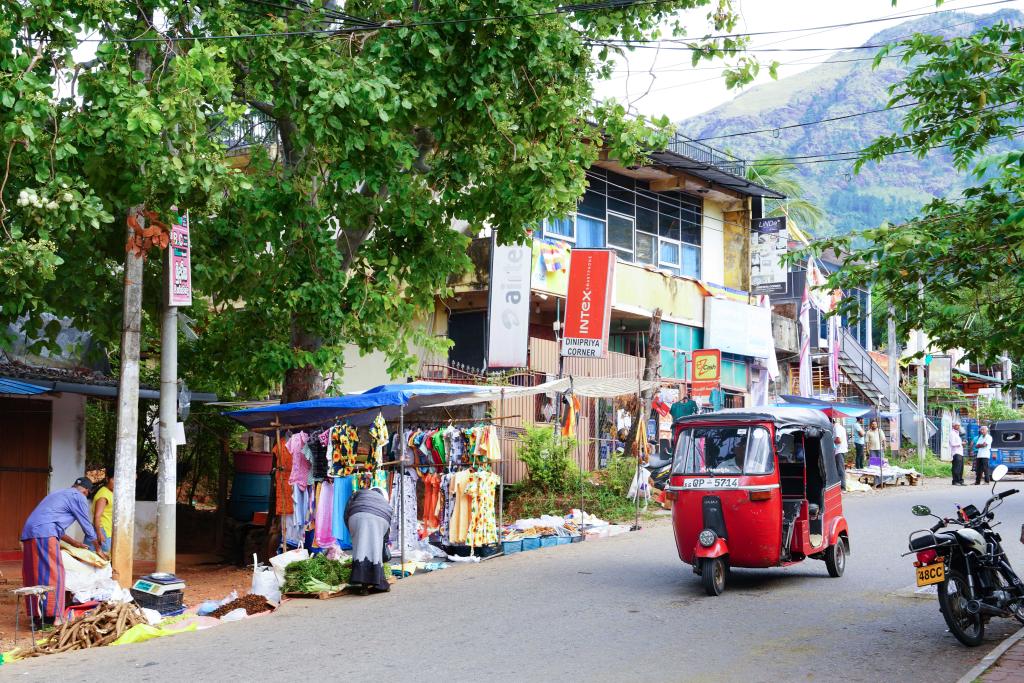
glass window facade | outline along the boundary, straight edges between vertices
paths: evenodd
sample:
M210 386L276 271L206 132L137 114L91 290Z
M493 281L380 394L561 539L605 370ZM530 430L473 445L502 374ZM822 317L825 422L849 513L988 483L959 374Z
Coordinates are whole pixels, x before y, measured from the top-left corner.
M703 340L703 329L675 323L662 321L661 326L661 377L685 380L690 380L688 361L693 351L702 348Z
M702 199L678 192L657 193L649 191L646 181L639 181L595 167L587 171L588 187L578 206L576 215L568 218L546 221L544 228L545 236L572 242L578 247L614 249L621 260L651 266L676 274L700 279L702 214Z
M730 354L723 354L722 358L721 379L722 385L743 389L747 388L747 360L743 357Z

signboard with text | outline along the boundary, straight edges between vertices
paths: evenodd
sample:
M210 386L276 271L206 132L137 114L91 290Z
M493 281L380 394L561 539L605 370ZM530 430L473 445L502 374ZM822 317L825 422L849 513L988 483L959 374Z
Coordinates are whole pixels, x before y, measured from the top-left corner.
M487 361L488 368L515 368L527 366L532 256L531 247L527 245L492 245L491 274L489 293Z
M174 307L192 306L192 292L190 254L190 228L188 214L180 218L178 223L171 226L167 262L169 270L167 300L168 305Z
M785 217L755 218L751 223L750 248L751 270L750 277L751 293L755 295L768 294L785 294L788 289L788 266L783 260L788 250L788 231Z
M575 249L571 252L569 269L565 319L561 349L561 356L588 358L601 358L607 356L614 267L616 258L613 251L602 249Z
M927 369L927 387L933 389L950 389L952 386L952 358L948 355L933 355Z
M692 352L691 393L695 396L709 396L711 392L720 385L721 377L721 349L701 349Z

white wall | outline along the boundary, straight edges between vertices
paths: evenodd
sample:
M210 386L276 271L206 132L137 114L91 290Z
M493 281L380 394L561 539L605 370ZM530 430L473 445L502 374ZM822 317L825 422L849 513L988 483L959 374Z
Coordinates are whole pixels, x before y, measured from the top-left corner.
M79 477L85 474L85 412L86 396L64 393L52 399L52 412L50 462L52 469L49 482L48 493L68 487Z
M725 284L724 249L723 227L724 217L721 205L706 199L703 203L702 252L701 279L707 282L723 285Z

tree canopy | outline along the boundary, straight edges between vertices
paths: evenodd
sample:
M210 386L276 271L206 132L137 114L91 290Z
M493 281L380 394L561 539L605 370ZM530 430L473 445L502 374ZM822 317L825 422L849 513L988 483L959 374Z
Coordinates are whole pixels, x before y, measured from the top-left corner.
M889 155L909 153L924 157L932 148L949 147L958 168L971 174L974 183L959 196L940 197L922 208L920 217L900 225L887 224L844 237L820 241L814 249L833 248L851 253L851 259L831 277L834 287L874 287L876 293L896 305L898 333L904 338L913 330L922 329L940 348L962 348L977 362L992 362L1005 353L1017 358L1024 357L1024 156L1018 150L995 155L988 153L992 143L1016 137L1024 115L1024 27L998 22L956 40L921 33L884 49L875 61L894 54L911 67L907 78L893 87L890 105L910 104L902 132L880 138L865 149L856 166L884 162ZM853 250L856 239L863 239L869 246ZM853 304L847 301L847 313L855 314Z
M446 291L451 276L467 268L466 240L488 226L505 242L518 241L539 219L572 211L585 186L585 171L602 153L629 161L664 141L669 121L633 118L616 102L594 103L591 79L610 75L616 48L607 39L656 37L679 10L706 7L709 31L730 32L739 19L729 0L691 0L563 5L551 0L403 0L323 1L194 0L82 1L5 0L0 27L0 147L7 171L0 186L0 276L13 285L0 292L0 324L46 311L70 317L115 349L119 335L125 211L139 203L172 221L174 210L192 215L197 342L183 350L181 366L195 386L232 394L259 394L284 379L285 398L295 400L323 392L321 373L342 369L346 345L384 352L394 373L410 370L420 349L440 345L418 321ZM151 346L161 286L157 258L147 265L144 347ZM240 127L255 124L260 138L245 150L243 168L225 149ZM743 38L708 38L693 41L704 59L734 53ZM135 68L140 57L153 65L150 75ZM737 83L752 69L738 68Z

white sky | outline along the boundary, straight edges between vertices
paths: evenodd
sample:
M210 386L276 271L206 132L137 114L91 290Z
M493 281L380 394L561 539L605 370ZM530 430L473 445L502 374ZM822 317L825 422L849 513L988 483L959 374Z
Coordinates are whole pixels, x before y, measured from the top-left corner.
M843 28L752 37L750 47L795 48L846 47L861 45L877 32L908 20L904 15L943 10L961 10L982 15L1008 8L1024 11L1024 0L967 9L987 0L948 0L939 7L927 0L900 0L895 8L889 0L736 0L741 8L743 19L734 32L757 32L819 26L886 17L893 20ZM649 115L667 115L673 120L680 120L710 109L740 94L742 90L727 91L721 73L722 62L700 62L695 70L691 65L690 52L675 50L637 49L628 55L628 78L626 61L620 61L612 80L596 83L596 96L600 99L611 97L631 104L632 111ZM783 64L779 69L779 80L811 68L836 53L832 52L776 52L755 54L764 65L775 59ZM685 14L690 37L707 34L706 8ZM767 69L763 69L755 84L771 82ZM857 50L850 57L874 56L874 50ZM949 24L958 23L951 16Z

